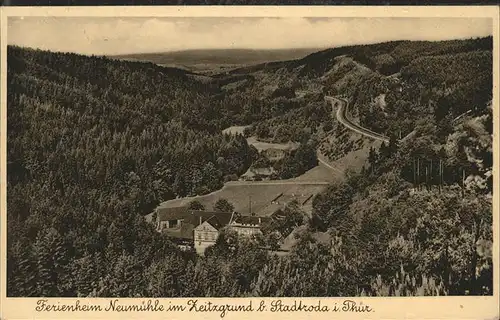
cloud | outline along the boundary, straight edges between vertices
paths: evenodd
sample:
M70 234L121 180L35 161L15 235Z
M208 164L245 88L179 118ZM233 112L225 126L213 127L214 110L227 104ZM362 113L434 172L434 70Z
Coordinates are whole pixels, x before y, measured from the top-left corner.
M450 18L215 18L150 18L44 17L10 17L8 23L8 43L57 51L67 51L88 54L114 54L169 51L189 49L228 48L315 48L354 44L370 43L394 40L438 40L477 37L492 34L492 19Z

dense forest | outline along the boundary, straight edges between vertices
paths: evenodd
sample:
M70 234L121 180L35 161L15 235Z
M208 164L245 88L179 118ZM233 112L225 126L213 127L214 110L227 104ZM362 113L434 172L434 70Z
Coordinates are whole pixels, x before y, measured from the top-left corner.
M395 42L386 44L329 49L297 60L242 69L202 82L186 71L143 63L8 47L8 172L7 191L8 246L7 287L9 296L114 296L118 297L231 296L272 296L443 295L492 294L492 177L491 38L448 42ZM299 175L316 163L314 151L324 136L345 133L330 117L330 110L323 100L324 94L346 94L353 103L353 113L362 125L382 133L415 131L411 138L400 142L391 135L391 143L370 150L367 164L358 172L347 172L345 181L335 182L314 198L311 219L292 203L280 212L284 219L266 224L263 236L249 239L225 232L203 257L182 251L143 219L159 202L181 196L207 193L221 187L223 182L245 172L260 156L242 135L223 135L220 130L233 124L252 125L246 133L275 142L298 141L301 146L278 165L284 178ZM301 230L288 256L276 256L266 250L299 226ZM383 93L387 102L379 116L368 117L369 112L377 113L372 100Z

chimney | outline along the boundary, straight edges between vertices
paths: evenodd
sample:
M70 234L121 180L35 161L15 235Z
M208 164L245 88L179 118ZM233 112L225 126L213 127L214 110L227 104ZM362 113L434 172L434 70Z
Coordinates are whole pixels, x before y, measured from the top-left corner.
M199 225L203 224L202 223L202 218L200 214L199 219Z
M261 223L261 218L259 216L258 220L260 226Z
M252 214L251 201L251 194L249 197L249 213Z

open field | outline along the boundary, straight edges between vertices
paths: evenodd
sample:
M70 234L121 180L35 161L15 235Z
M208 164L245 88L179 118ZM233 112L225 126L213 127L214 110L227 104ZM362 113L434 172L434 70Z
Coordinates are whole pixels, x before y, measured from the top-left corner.
M320 192L332 181L336 179L340 179L339 173L330 169L321 163L317 167L313 168L297 178L284 180L252 181L231 181L226 183L223 188L206 195L176 199L163 202L159 207L175 207L188 205L191 201L196 200L203 204L207 210L211 210L218 199L224 198L234 205L236 211L243 213L249 213L251 204L251 211L260 216L269 216L276 210L283 206L283 202L288 202L295 198L300 204L305 203L302 209L307 212L311 211L312 198L308 197ZM277 203L270 203L281 194L283 195L277 201ZM150 220L151 215L145 217Z
M295 143L277 144L279 143L270 143L259 141L258 141L256 137L248 137L247 140L248 144L253 145L259 151L271 149L286 150L290 150L295 148L299 145Z
M251 211L260 216L267 216L273 213L277 209L283 206L283 203L275 204L270 203L282 193L284 198L291 201L295 197L297 201L302 202L306 200L308 196L318 193L326 187L326 183L296 183L288 182L280 184L275 181L276 183L258 183L249 182L243 183L227 184L220 190L203 196L189 197L167 201L159 205L162 207L175 207L188 205L192 200L197 200L205 206L207 210L211 210L218 199L224 198L234 205L235 211L243 213L249 213L251 205Z
M294 181L302 182L303 181L324 181L331 182L343 178L343 171L333 168L337 170L330 169L325 163L319 162L318 166L315 167L309 170L302 175L295 178Z
M223 134L234 134L232 135L239 134L243 134L245 129L246 128L251 126L232 126L227 128L222 131Z
M348 169L359 172L363 166L367 163L370 147L374 147L376 149L380 148L381 142L379 141L375 141L366 141L359 149L351 150L341 157L333 161L328 159L327 155L322 152L318 152L318 160L326 162L332 166L337 170L334 171L339 171L343 172ZM352 133L349 138L353 141L361 135L356 133ZM332 142L324 142L324 144L333 144L338 142L334 141ZM344 174L340 174L341 176Z

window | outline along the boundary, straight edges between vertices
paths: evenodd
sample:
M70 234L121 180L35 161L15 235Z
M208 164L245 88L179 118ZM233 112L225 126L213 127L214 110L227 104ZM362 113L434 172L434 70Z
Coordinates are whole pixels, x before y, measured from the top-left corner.
M170 228L174 228L178 226L178 221L176 220L169 220L169 226Z

